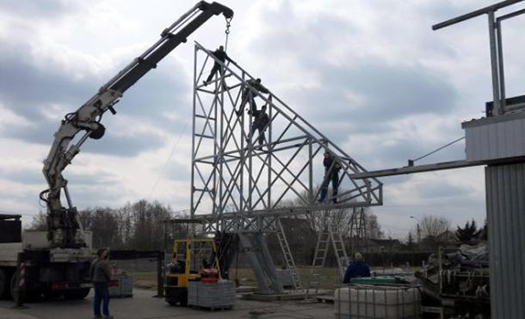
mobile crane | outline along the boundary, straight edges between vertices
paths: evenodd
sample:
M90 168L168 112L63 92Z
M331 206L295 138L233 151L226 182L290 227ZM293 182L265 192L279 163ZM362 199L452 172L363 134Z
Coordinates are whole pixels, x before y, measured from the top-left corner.
M60 293L71 298L84 298L89 292L89 264L94 255L92 248L89 233L83 231L78 215L77 209L73 204L67 185L68 183L62 173L80 151L81 147L88 138L99 139L103 137L106 129L101 122L103 115L109 110L113 115L117 113L114 107L124 93L147 73L156 67L158 63L180 44L186 42L186 38L213 16L222 14L228 22L233 18L233 10L217 2L209 3L201 1L161 33L161 38L101 87L98 92L77 110L66 115L54 137L54 141L44 164L43 173L49 187L40 193L40 197L47 205L47 232L43 233L19 236L11 236L0 243L0 296L6 296L10 291L13 296L17 285L17 256L23 251L25 264L26 296L37 296L43 293ZM11 223L20 224L20 216L3 216ZM67 207L62 204L61 198L62 192L65 196ZM76 140L79 133L84 133Z

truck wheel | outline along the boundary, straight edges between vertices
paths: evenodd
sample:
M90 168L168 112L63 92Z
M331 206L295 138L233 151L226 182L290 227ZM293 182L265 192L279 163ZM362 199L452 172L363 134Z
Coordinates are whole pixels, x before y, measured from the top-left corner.
M4 268L5 269L0 269L0 299L6 299L10 297L10 289L11 275L10 271Z
M43 293L39 290L26 290L24 295L23 302L35 302L40 300ZM18 273L15 272L12 277L11 280L10 290L12 299L16 301L18 297L19 292L16 288L18 284Z
M87 297L90 291L90 288L84 288L80 289L72 290L64 292L64 297L69 300L79 300L83 299Z
M187 307L188 303L188 295L187 291L185 291L181 294L180 299L180 305L183 307Z

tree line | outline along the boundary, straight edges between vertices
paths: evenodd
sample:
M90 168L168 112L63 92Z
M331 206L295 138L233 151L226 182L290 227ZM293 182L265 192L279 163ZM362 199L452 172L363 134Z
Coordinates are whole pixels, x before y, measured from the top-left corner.
M79 218L84 229L93 233L93 248L110 247L114 249L145 250L155 250L170 249L174 237L185 237L188 232L188 225L176 225L170 224L166 232L165 220L188 217L182 213L173 211L170 206L166 206L156 201L141 200L134 203L128 203L118 208L107 208L97 207L79 211ZM410 232L404 241L398 241L401 245L395 245L388 251L434 251L440 246L462 243L474 243L487 239L487 224L479 228L475 221L467 221L464 226L460 226L454 231L451 226L451 222L442 217L427 216L419 221L415 229ZM337 219L337 224L346 241L356 244L356 238L350 238L351 209L341 209L333 212L320 212L302 217L297 217L299 223L291 221L286 233L290 245L297 251L304 251L305 259L309 258L315 249L317 234L323 226L323 214L329 214ZM376 240L383 239L384 235L376 215L370 210L365 208L365 232L367 240ZM29 230L46 230L46 214L41 212L33 218ZM372 242L368 241L362 243L358 249L367 251L367 247L362 247ZM270 244L270 248L280 252L280 247ZM296 232L303 227L301 233ZM383 245L389 244L387 239ZM349 249L356 248L349 245ZM287 203L293 205L296 203Z
M181 214L173 211L169 206L165 206L158 202L149 202L145 200L141 200L135 203L128 203L119 208L104 208L98 207L79 211L79 218L84 230L92 232L93 237L93 247L110 247L114 249L147 250L160 250L164 245L165 238L164 233L164 222L165 220L181 216ZM41 212L34 218L28 230L46 230L47 228L45 213Z
M156 201L152 202L144 200L133 203L128 203L119 208L97 207L79 211L79 218L84 230L92 232L93 247L110 247L114 249L147 250L159 250L171 247L173 239L183 237L188 234L188 225L165 224L166 220L189 217L182 213L173 211L170 206L166 206ZM383 233L376 217L371 211L366 211L366 232L372 238L381 238ZM312 245L315 250L315 233L319 230L322 217L322 213L300 218L314 239ZM46 216L45 212L38 212L27 230L47 230ZM338 224L343 235L349 231L350 216L346 210L340 210L335 213L338 219ZM301 242L300 237L294 236L294 229L287 229L287 237L291 245L304 246L306 242Z

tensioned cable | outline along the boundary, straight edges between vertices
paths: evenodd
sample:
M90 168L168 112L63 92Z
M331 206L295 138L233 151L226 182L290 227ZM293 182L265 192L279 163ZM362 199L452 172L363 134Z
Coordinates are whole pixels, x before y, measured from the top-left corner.
M158 185L159 182L162 174L170 162L173 155L179 143L181 138L184 134L188 125L188 122L186 122L184 127L175 144L171 151L165 164L159 173L156 181L148 197L151 197L152 194L155 190Z
M452 145L464 139L465 139L465 137L461 137L445 145L440 147L433 151L427 154L417 158L413 160L408 159L409 165L409 166L413 166L414 163L435 153Z

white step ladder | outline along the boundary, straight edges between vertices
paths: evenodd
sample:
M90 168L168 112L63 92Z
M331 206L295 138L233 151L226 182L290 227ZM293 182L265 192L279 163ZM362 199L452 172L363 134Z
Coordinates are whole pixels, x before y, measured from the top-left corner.
M321 280L319 272L320 268L324 267L331 241L332 247L335 254L338 265L340 280L342 281L349 261L342 235L337 224L334 219L330 217L328 213L325 214L321 225L321 230L318 237L314 258L311 269L311 279L307 288L305 298L307 299L316 298L318 293ZM313 290L313 296L310 298L311 292L310 290Z

